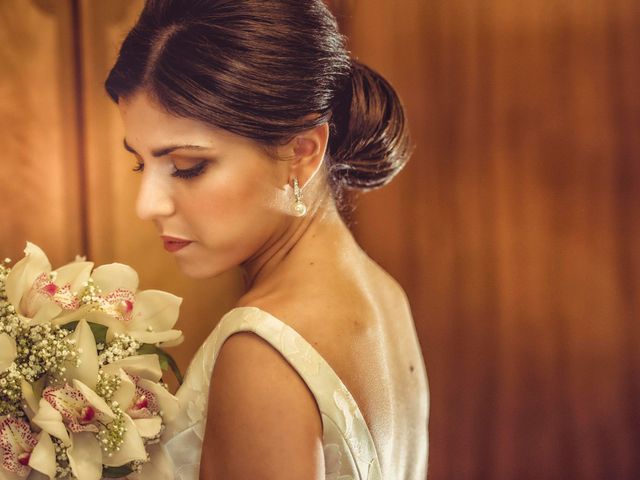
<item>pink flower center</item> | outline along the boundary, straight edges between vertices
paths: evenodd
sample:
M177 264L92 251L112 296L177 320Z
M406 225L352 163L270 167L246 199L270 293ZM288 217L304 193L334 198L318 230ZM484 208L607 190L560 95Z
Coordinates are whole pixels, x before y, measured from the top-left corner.
M133 310L133 306L134 306L133 302L129 300L123 300L119 303L118 307L119 311L124 314L128 314Z
M58 289L58 287L53 283L49 283L43 287L43 291L48 294L48 295L53 296L57 293Z
M80 422L83 423L87 423L91 422L94 418L95 416L95 412L94 408L90 406L86 406L81 410L80 417Z
M17 456L18 460L18 461L21 465L26 466L30 463L29 462L31 454L30 452L24 452Z
M135 404L136 409L143 409L148 407L149 403L147 398L145 395L141 395L143 396L139 397Z

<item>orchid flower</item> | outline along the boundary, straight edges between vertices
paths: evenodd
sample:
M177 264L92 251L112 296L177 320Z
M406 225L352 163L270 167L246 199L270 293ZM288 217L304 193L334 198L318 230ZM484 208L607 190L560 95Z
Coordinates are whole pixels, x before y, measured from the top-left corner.
M56 270L52 271L50 263L45 253L34 244L27 242L24 258L15 264L6 278L5 285L8 300L20 317L37 323L48 322L65 310L76 310L80 305L77 295L89 278L93 266L93 262L72 262Z
M0 423L0 451L2 455L2 464L0 468L0 480L24 479L31 473L32 469L53 478L55 477L56 465L55 448L47 432L41 432L37 438L28 423L24 420L12 417L5 417Z
M67 384L61 387L48 387L44 390L38 412L32 421L46 432L62 441L68 448L67 453L72 471L77 478L92 480L100 479L102 465L120 466L136 460L145 461L147 456L143 442L133 421L127 414L114 412L101 397L80 381L74 379L73 386ZM101 434L105 434L101 437L107 444L111 434L117 437L117 447L108 452L102 448L99 439ZM115 426L114 430L109 430L111 426Z
M177 398L157 383L135 375L127 374L122 368L119 373L121 379L120 388L116 391L114 398L133 421L141 437L149 439L157 437L160 433L163 423L175 418L179 408Z
M0 424L0 450L2 450L2 467L5 471L10 472L21 478L25 478L30 472L29 462L31 454L37 443L37 441L29 425L25 421L10 417L5 417Z
M0 336L0 375L4 372L11 366L15 359L17 355L17 349L15 341L12 337L5 333L1 333Z
M91 276L92 281L98 292L90 301L98 304L100 311L107 314L91 317L91 321L108 327L107 341L111 340L115 333L123 333L142 343L172 345L180 343L182 339L182 332L173 328L178 318L179 309L182 299L169 293L157 290L150 290L138 291L139 278L136 272L129 266L117 263L97 267Z
M170 422L177 416L179 409L177 398L159 384L162 374L158 357L154 354L125 358L103 367L103 372L109 375L116 375L120 377L120 385L113 397L132 420L142 438L154 438L160 433L162 424Z
M72 471L77 478L100 479L102 465L117 466L124 465L134 460L144 461L147 457L142 439L134 422L126 413L119 409L115 411L94 391L98 378L98 363L95 339L86 320L81 319L73 334L78 354L78 364L68 365L64 379L60 378L53 384L46 387L36 408L32 407L33 396L27 387L23 387L23 395L31 410L37 410L31 421L53 437L59 438L68 449L67 453ZM103 449L103 447L113 445L113 449ZM104 440L102 446L98 438Z
M49 386L43 391L42 400L48 402L60 415L62 421L68 430L74 433L85 432L92 432L97 433L100 425L106 425L115 419L115 415L111 409L101 397L79 381L75 379L73 387L67 384L57 388ZM42 418L39 412L35 419ZM64 442L67 438L61 438ZM41 426L45 431L45 427Z

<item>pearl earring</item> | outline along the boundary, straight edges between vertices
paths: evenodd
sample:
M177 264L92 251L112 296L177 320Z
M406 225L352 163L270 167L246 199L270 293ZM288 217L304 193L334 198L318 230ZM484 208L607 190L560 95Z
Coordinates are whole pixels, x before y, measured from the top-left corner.
M302 198L302 192L299 186L298 180L295 176L293 180L294 185L294 189L295 201L294 210L296 217L300 217L304 216L307 212L307 206L303 203Z

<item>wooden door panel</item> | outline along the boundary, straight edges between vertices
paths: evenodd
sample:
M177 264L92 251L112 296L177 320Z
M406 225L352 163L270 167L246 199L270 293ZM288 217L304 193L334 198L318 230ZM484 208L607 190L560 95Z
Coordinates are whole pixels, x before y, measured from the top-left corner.
M22 257L26 241L32 241L45 249L55 266L70 261L84 250L82 242L83 228L80 192L81 174L78 141L78 122L74 70L72 12L70 1L26 1L0 1L0 142L2 149L0 156L0 254L16 260Z

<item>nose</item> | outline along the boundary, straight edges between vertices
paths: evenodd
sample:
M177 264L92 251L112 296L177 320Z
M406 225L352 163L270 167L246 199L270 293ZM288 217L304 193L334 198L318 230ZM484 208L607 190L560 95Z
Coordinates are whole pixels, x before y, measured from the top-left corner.
M172 215L176 209L171 194L171 189L163 180L157 177L152 172L142 174L142 178L136 202L136 212L138 217L143 220L151 220Z

